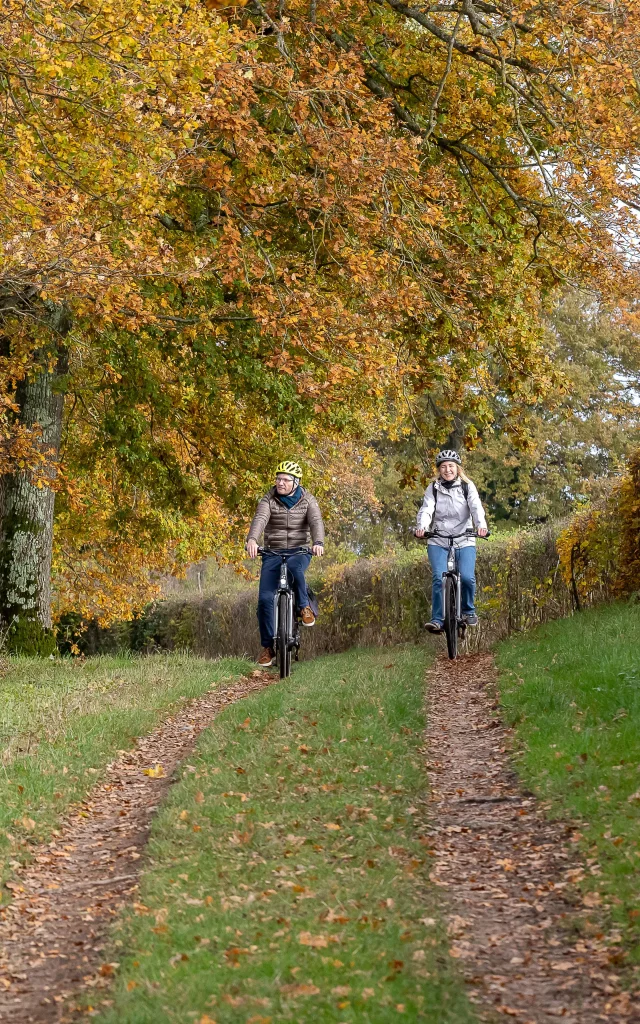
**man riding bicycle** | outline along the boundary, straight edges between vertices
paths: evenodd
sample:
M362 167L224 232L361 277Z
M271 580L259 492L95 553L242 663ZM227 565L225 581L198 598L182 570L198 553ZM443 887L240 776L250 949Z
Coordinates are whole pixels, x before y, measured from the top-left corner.
M260 501L251 525L245 547L250 559L257 556L260 537L264 532L264 546L275 552L289 552L308 544L310 533L313 554L319 557L324 554L324 526L317 499L301 486L302 470L299 464L293 461L285 460L276 467L275 485ZM274 632L273 601L279 580L281 561L277 554L265 554L263 558L260 582L257 614L260 632L262 651L257 661L261 667L270 667L275 662L275 653L272 646ZM315 616L310 606L305 574L311 559L311 553L297 551L286 561L293 580L302 625L309 627L315 625Z
M442 575L447 568L448 542L445 535L461 535L473 525L477 528L478 537L486 537L488 532L484 510L475 485L461 470L461 459L457 451L446 449L436 455L437 479L428 485L417 519L416 537L421 538L430 530L443 535L428 539L428 555L432 570L432 620L426 624L426 629L433 633L442 633L444 618L442 588ZM476 550L474 537L461 537L453 542L461 581L462 614L468 626L475 627L478 623L474 605L476 580L475 575Z

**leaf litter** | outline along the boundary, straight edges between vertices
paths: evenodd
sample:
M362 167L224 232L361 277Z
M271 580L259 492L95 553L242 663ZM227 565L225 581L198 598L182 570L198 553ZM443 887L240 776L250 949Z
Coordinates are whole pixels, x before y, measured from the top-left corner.
M71 810L51 841L35 849L32 862L5 884L12 893L12 902L0 909L0 1021L15 1024L60 1024L73 1018L65 1008L69 998L80 989L106 987L120 964L103 962L108 928L123 903L135 901L143 849L147 841L153 814L170 786L172 773L193 748L198 736L224 707L260 690L276 680L271 673L256 671L226 686L221 685L189 703L150 734L139 739L134 750L123 752L106 770L106 777L81 804ZM166 928L160 915L157 928ZM142 904L137 904L140 913L148 912Z
M584 874L572 843L576 831L569 823L547 819L544 806L521 788L510 762L508 730L495 718L495 670L492 656L485 654L461 658L455 663L442 659L428 672L428 770L431 786L431 834L428 838L435 864L429 879L442 890L449 908L450 955L457 960L481 1020L495 1021L496 1015L512 1017L524 1024L550 1024L560 1019L567 1024L640 1024L640 992L628 989L629 980L619 968L620 954L615 933L604 934L600 894L581 895L574 885Z

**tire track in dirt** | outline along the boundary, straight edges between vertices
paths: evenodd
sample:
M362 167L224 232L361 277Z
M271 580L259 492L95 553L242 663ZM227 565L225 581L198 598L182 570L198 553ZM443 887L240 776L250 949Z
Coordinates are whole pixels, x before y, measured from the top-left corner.
M16 1024L50 1024L64 1020L64 1004L73 992L101 981L108 984L110 965L101 964L107 929L123 904L136 896L141 854L148 838L153 813L171 785L174 770L193 748L198 736L223 708L277 681L269 672L257 671L225 688L221 686L192 701L148 735L139 739L135 750L124 752L106 770L105 780L94 789L83 804L74 808L51 843L35 848L33 861L7 884L13 891L13 903L0 911L0 1021ZM160 763L164 773L158 778L142 773Z
M640 1020L640 993L624 992L616 965L616 947L607 944L592 910L585 906L571 881L581 869L571 839L576 829L565 823L547 820L537 800L522 789L510 763L507 732L495 716L494 690L495 670L491 655L481 654L459 659L455 664L440 658L428 674L428 769L431 786L430 840L435 858L431 880L441 888L448 906L451 954L457 958L482 1021L509 1017L524 1024L550 1024L560 1019L566 1024L638 1024ZM579 917L581 930L571 927Z

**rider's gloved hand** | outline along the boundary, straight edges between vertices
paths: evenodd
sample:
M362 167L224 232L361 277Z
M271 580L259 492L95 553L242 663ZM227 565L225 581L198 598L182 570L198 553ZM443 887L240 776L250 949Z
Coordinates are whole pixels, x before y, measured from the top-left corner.
M253 559L257 556L258 552L258 543L253 539L249 539L245 545L248 556Z
M324 553L324 544L314 544L312 547L312 551L313 555L318 557L322 557Z

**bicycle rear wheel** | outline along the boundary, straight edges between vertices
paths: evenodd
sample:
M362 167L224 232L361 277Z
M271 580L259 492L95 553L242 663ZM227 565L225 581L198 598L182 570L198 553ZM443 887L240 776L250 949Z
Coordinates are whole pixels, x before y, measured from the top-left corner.
M444 628L446 636L448 653L449 658L453 660L457 658L458 641L457 628L456 603L456 590L455 579L448 575L443 579L444 589Z
M291 606L291 600L289 594L283 593L279 596L278 617L278 649L277 651L280 675L280 678L286 678L290 675L291 657L291 649L289 645Z

